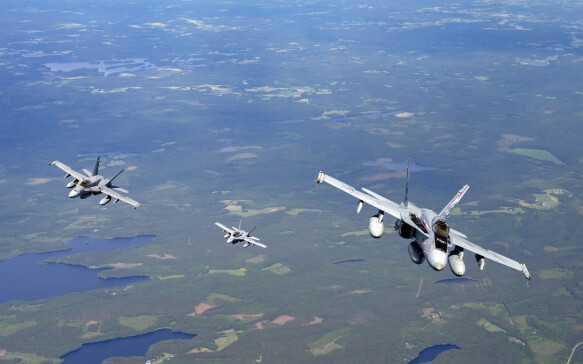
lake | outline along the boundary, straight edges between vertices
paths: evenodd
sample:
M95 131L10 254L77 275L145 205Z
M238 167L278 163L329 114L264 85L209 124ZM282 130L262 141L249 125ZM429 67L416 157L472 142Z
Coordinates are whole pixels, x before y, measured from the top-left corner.
M418 357L409 362L409 364L418 364L430 362L437 358L437 356L443 352L454 349L461 349L457 345L451 344L440 344L442 345L437 345L429 347L425 349L420 352Z
M69 255L82 253L114 251L120 249L125 250L152 241L154 237L153 234L133 237L108 239L87 237L77 237L66 243L72 249L47 253L30 253L10 258L0 262L0 303L16 300L30 301L97 289L121 286L150 279L144 276L104 279L97 276L103 269L90 269L83 266L72 265L61 263L45 263L49 259L58 259Z
M350 260L345 260L332 263L334 264L351 263L356 263L366 261L363 259L348 259Z
M180 339L187 340L197 336L194 334L190 334L179 332L173 332L169 329L162 329L150 333L134 336L103 341L93 343L83 344L81 348L71 352L61 357L65 364L83 363L84 364L99 364L107 358L115 357L144 356L150 346L160 341Z
M461 278L452 278L440 280L439 280L434 283L460 283L471 282L475 281L474 279L463 277L459 277Z

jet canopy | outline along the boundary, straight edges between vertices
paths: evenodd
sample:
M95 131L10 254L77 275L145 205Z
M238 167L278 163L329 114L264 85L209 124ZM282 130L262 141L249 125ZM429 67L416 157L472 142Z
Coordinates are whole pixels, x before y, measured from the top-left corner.
M449 226L444 218L438 218L433 221L432 229L434 233L435 241L435 245L436 249L446 252L447 251L447 247L449 236L449 230L450 230Z
M434 220L432 229L434 233L443 237L448 237L450 228L446 220L442 218Z

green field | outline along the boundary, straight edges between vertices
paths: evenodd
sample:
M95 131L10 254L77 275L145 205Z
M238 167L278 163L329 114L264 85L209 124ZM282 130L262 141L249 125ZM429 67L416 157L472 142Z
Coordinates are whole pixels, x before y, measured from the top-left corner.
M516 148L510 150L511 152L534 159L542 161L546 161L551 162L555 164L561 165L566 164L560 160L547 150L533 149Z

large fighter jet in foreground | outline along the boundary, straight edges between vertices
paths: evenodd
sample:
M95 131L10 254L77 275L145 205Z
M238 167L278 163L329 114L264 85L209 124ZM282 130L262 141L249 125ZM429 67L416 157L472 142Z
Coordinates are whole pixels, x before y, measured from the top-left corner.
M223 237L227 239L227 243L236 244L243 241L245 242L243 246L246 247L253 245L258 246L263 248L267 248L267 246L259 242L259 238L251 236L251 233L255 228L248 232L241 229L241 220L238 228L235 227L229 228L225 226L218 222L215 222L215 224L228 234Z
M100 158L98 157L92 172L83 168L84 174L76 171L64 164L58 161L53 161L48 165L55 165L67 173L65 178L72 176L75 179L65 186L72 189L68 196L71 198L79 197L83 199L87 198L93 195L105 194L107 196L100 200L100 205L104 205L110 202L113 197L115 203L121 201L125 202L136 208L141 205L136 201L123 195L119 192L128 193L125 189L112 185L112 181L124 171L121 171L111 179L107 179L102 176L98 175Z
M446 218L470 187L466 184L443 209L438 215L432 210L418 207L408 201L409 162L408 164L405 198L400 205L363 187L362 192L320 171L316 183L326 182L358 199L357 213L360 213L362 206L364 202L378 209L378 213L370 218L369 225L370 234L375 238L380 238L384 231L384 214L387 213L397 219L394 227L402 238L414 240L409 244L408 250L411 260L417 264L421 264L426 258L429 265L436 271L441 271L448 262L452 272L457 276L462 277L466 270L463 260L465 250L473 253L481 271L484 266L484 257L522 272L528 280L532 279L525 265L494 252L483 248L467 240L467 236L449 227Z

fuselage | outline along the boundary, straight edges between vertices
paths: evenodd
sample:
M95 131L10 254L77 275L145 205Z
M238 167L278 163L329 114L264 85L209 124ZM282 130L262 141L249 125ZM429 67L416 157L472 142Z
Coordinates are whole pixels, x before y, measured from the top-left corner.
M229 234L228 236L227 243L236 244L242 241L243 241L247 234L247 232L238 229L238 228L233 227L231 228L235 231L233 234Z
M402 204L399 207L401 215L401 223L406 223L415 227L411 236L418 245L431 268L438 271L443 270L448 263L448 255L456 249L449 241L449 227L445 219L429 209L419 208L410 202L406 205Z
M83 180L76 183L73 188L69 194L69 198L79 197L83 199L88 197L92 194L97 195L101 193L101 186L106 185L108 181L103 176L97 175L87 177Z

